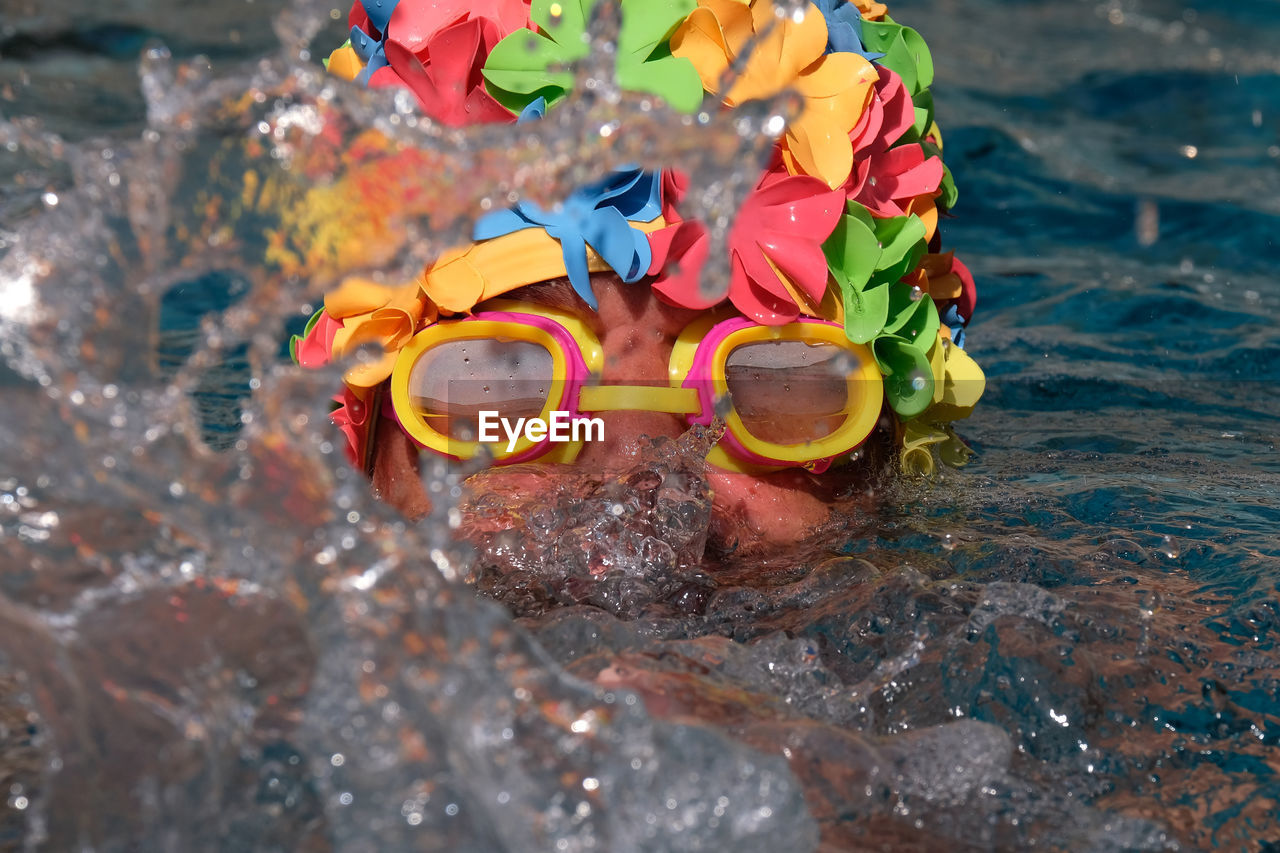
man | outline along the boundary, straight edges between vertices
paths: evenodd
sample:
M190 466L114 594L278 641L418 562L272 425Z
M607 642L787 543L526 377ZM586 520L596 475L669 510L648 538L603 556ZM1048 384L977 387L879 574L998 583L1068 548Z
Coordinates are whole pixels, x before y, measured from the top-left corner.
M695 426L716 431L694 504L708 503L703 542L711 555L789 548L840 521L833 510L866 492L895 459L906 471L933 471L936 456L961 465L966 453L947 423L968 414L982 390L982 373L960 348L974 302L973 281L961 263L938 251L937 215L954 201L927 92L932 64L919 36L889 19L882 5L829 3L777 24L768 1L689 0L654 11L624 2L622 41L632 24L663 36L616 66L620 85L657 95L675 109L695 110L712 93L728 107L790 89L804 98L804 108L779 139L773 159L741 207L728 237L731 275L727 294L709 300L698 285L709 247L706 228L680 214L688 181L677 172L619 169L575 190L549 211L527 202L480 217L471 243L440 256L417 282L397 288L350 280L328 298L294 351L302 364L319 365L372 341L382 344L386 357L350 369L336 420L350 437L352 459L368 471L379 494L413 518L429 512L430 500L418 474L420 453L494 462L467 483L472 497L498 495L511 512L470 515L470 534L526 525L535 507L593 488L653 457L653 439L677 438ZM557 74L554 63L576 59L585 15L579 5L503 3L456 9L405 2L352 6L352 40L330 58L330 70L369 85L411 88L426 113L446 125L535 119L566 95L573 79ZM759 42L725 93L718 91L732 65L753 40ZM701 544L677 550L676 564L701 563ZM557 426L593 425L597 434L558 436Z

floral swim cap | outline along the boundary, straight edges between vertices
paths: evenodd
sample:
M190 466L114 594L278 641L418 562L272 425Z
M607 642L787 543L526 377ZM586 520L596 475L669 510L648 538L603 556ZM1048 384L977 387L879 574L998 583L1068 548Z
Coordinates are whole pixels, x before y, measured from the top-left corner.
M783 325L808 315L842 324L849 341L868 346L884 379L885 401L898 422L903 468L926 473L934 470L935 451L948 464L962 465L968 454L949 424L968 415L985 388L983 372L962 348L975 305L974 279L961 261L939 248L938 218L957 202L928 88L934 74L929 50L917 31L894 22L884 4L867 0L815 0L804 13L780 18L771 0L622 0L615 75L620 88L660 98L673 110L692 114L718 99L724 109L791 90L803 104L775 143L773 156L740 207L727 239L731 282L723 298L707 299L698 283L712 245L705 225L680 214L689 181L676 170L618 169L575 191L550 211L526 201L476 220L471 243L444 253L414 283L397 288L350 280L330 295L292 349L302 365L320 365L372 340L384 345L385 358L350 369L335 418L350 438L353 458L365 457L369 390L388 378L398 350L426 325L524 285L564 276L592 308L591 272L611 271L674 305L705 310L725 302L758 325ZM595 0L356 0L350 12L351 39L326 60L329 72L370 87L404 87L413 93L424 115L450 126L537 120L566 96L575 82L569 66L591 50L585 33Z

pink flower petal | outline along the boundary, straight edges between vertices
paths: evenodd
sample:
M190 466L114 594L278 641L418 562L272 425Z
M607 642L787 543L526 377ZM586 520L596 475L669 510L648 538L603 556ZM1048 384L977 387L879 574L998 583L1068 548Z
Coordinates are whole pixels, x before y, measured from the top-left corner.
M708 309L723 301L722 297L709 298L702 293L700 286L701 273L709 253L709 240L705 227L699 222L685 221L651 232L649 236L653 259L648 275L659 276L652 284L653 291L665 301L676 306L700 310Z
M334 337L342 325L341 321L336 320L323 311L309 333L297 343L296 354L299 365L306 368L318 368L327 365L330 361Z

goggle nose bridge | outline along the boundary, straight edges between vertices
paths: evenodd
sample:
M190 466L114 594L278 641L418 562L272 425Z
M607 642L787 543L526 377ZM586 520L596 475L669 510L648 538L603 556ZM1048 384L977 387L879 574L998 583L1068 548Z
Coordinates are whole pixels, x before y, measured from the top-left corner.
M652 411L687 416L691 423L710 423L718 400L730 393L722 372L729 353L742 343L793 340L866 349L848 342L836 324L806 318L783 327L763 327L745 319L712 312L691 323L676 339L668 366L670 386L610 385L591 384L601 373L604 353L597 337L580 317L554 308L496 299L489 310L462 320L428 327L438 338L446 325L460 331L464 325L475 331L441 339L437 344L483 337L508 338L495 327L510 326L512 340L536 341L553 355L553 384L565 386L561 395L548 395L543 415L561 406L573 407L575 419L585 414L613 411ZM734 409L729 411L725 435L707 460L718 466L738 470L771 470L791 466L828 466L833 458L854 449L871 431L879 414L879 406L862 405L859 411L848 411L845 424L825 438L788 445L761 440L752 435ZM415 361L433 346L423 339L423 346L406 346L392 376L393 409L403 428L422 446L456 458L469 458L479 446L437 433L409 403L407 378ZM501 461L516 462L551 454L551 458L577 456L559 445L546 446L546 442L524 445ZM845 379L851 385L882 381L869 352L857 354L862 368ZM858 399L880 396L861 391ZM490 334L474 334L484 327ZM414 421L422 432L409 428Z

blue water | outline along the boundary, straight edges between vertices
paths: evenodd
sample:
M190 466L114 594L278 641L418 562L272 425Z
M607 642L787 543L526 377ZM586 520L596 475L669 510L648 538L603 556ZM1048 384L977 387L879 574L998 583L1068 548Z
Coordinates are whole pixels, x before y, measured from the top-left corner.
M579 608L520 623L473 603L454 604L518 648L549 692L585 702L541 655L584 679L617 660L647 703L673 705L711 733L687 743L628 716L588 754L533 725L516 737L523 755L565 772L600 766L599 777L628 792L620 742L638 737L686 803L702 789L744 792L730 740L775 753L779 742L814 759L796 767L810 817L732 837L743 849L777 849L783 837L810 846L819 830L830 849L1275 849L1280 843L1280 537L1280 274L1280 5L1262 0L1216 6L1164 2L937 2L893 6L929 40L938 70L933 92L961 202L942 232L978 276L979 301L967 348L988 374L988 393L961 433L979 453L967 470L894 489L817 570L770 569L716 591L703 617L625 621ZM0 13L0 111L7 120L30 115L73 142L135 140L147 123L134 67L139 46L162 39L179 59L206 53L226 75L273 49L275 4L249 3L202 11L134 2L105 9L64 2ZM342 744L382 743L344 724L344 647L324 619L309 628L321 666L300 734L245 748L231 764L206 751L213 785L250 791L215 799L233 818L192 823L204 847L231 822L239 848L288 849L300 835L353 851L367 838L402 840L361 812L345 832L338 792L380 793L377 772L341 781L289 756ZM22 546L1 588L7 597L46 616L88 606L81 589L96 589L83 548L47 553L8 524L0 538ZM196 349L199 317L228 308L246 289L229 273L203 271L171 289L161 305L160 368L167 378ZM0 167L0 240L45 214L44 194L72 187L66 158L17 152ZM250 361L243 346L226 351L192 392L206 441L230 449L240 434ZM456 683L480 698L443 710L418 697L430 748L464 736L446 718L500 705L513 672L500 659L460 653ZM479 810L508 752L464 750L437 778L456 803ZM643 795L616 794L609 828L594 830L618 849L645 848ZM510 816L449 827L458 849L499 849L525 826ZM167 531L127 552L154 566L204 550L213 565L218 532L185 544ZM113 827L102 799L89 804L82 835L126 847L131 829ZM42 600L29 576L42 558L75 578ZM15 472L26 420L10 411L4 449ZM151 843L174 832L174 814L153 803ZM792 777L773 762L779 800L798 815ZM550 771L521 778L530 791L562 784ZM415 663L374 644L370 659ZM157 624L137 642L154 644L166 631ZM690 783L684 756L708 781ZM400 815L400 788L383 793ZM164 789L169 764L148 778ZM51 420L75 417L48 403Z

